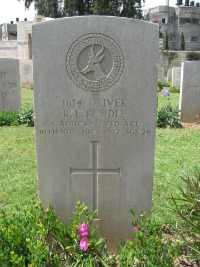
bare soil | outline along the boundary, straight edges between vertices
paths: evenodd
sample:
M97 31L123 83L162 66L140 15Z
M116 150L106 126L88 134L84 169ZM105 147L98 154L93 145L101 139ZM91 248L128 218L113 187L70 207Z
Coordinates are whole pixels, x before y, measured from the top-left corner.
M185 128L198 129L200 129L200 123L194 122L196 123L181 123L184 129Z
M181 244L180 247L180 255L178 258L174 263L174 267L189 267L187 266L194 267L200 267L200 260L194 260L189 257L192 253L190 248L183 244ZM180 244L180 239L178 235L170 229L168 228L163 229L164 232L163 237L164 240L170 240L174 242L179 242Z

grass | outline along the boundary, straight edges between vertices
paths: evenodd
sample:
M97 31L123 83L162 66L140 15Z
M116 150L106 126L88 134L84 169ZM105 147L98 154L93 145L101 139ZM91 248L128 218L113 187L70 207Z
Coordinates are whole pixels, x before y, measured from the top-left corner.
M23 106L28 105L33 105L33 90L27 89L22 88L21 90L22 100L22 104Z
M21 126L16 127L0 127L0 207L6 207L7 209L11 209L17 204L24 205L31 202L37 198L37 181L35 148L34 133L34 128ZM22 99L22 105L33 105L33 90L21 89Z
M158 92L157 97L158 105L158 109L167 105L170 104L174 107L178 106L179 100L179 93L171 93L169 97L163 97L161 93L162 92Z
M192 173L199 164L200 166L200 156L199 158L200 150L198 145L200 138L200 131L197 129L166 129L156 128L156 140L154 168L154 176L153 197L152 214L160 224L172 224L176 222L176 218L171 215L166 208L168 203L167 198L172 194L174 189L172 185L179 185L181 182L181 176L184 170ZM158 96L158 109L167 105L170 104L174 107L178 107L179 103L179 93L171 93L169 97L163 97L159 91Z
M181 180L180 176L183 170L193 171L197 165L200 165L200 150L198 145L200 138L200 131L196 129L157 129L156 136L155 166L154 171L154 180L153 199L152 214L160 224L175 223L176 218L171 216L165 208L167 204L166 198L174 191L170 184L179 185ZM38 191L37 185L36 162L35 151L34 128L30 128L22 126L16 127L0 127L0 207L5 207L10 211L16 204L25 205L37 199ZM171 94L170 98L163 97L158 92L158 109L170 102L177 107L179 99L179 94ZM22 89L22 93L23 105L32 104L33 94L33 90Z
M22 126L14 127L1 127L0 132L0 198L0 207L5 207L11 209L17 204L24 205L33 201L37 196L37 185L36 164L35 153L34 130L33 126L30 128Z
M200 166L200 156L199 158L200 150L198 145L200 138L200 131L197 129L156 129L156 145L154 167L154 176L153 199L153 204L152 211L153 215L161 224L165 223L169 224L175 222L176 218L171 216L171 214L166 210L167 202L166 198L170 196L174 189L171 185L178 185L182 182L180 177L184 170L190 173L194 171L197 166Z

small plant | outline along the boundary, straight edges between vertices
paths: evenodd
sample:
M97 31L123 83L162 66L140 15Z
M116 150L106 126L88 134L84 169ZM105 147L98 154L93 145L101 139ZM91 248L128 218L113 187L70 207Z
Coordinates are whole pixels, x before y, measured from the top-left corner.
M76 210L70 224L67 228L67 231L70 238L67 244L64 238L61 236L59 232L56 233L60 235L60 241L58 237L57 240L62 242L60 247L65 247L66 263L70 266L82 266L87 267L91 266L92 267L111 266L115 266L115 258L109 257L106 247L106 240L103 238L97 236L97 227L92 227L92 222L96 215L96 211L92 212L89 211L87 206L83 203L77 202Z
M186 55L186 60L189 61L196 61L200 60L200 53L194 52L187 52Z
M19 266L27 266L30 262L29 258L31 257L30 247L32 246L36 236L40 239L41 237L45 237L45 232L43 229L42 219L44 218L43 212L41 206L35 205L35 207L30 207L26 210L21 211L21 207L16 207L15 211L10 214L4 210L0 210L0 261L2 267ZM45 240L41 242L39 239L40 244L45 244ZM35 259L39 256L36 254Z
M178 57L178 53L177 52L167 51L169 50L164 50L163 52L162 50L163 55L168 58L168 63L171 64L171 63L174 59Z
M25 124L24 125L29 127L34 126L34 122L33 107L28 105L27 105L23 107L20 112L20 118L21 124Z
M18 113L10 111L4 111L0 112L0 126L16 126L20 124L20 117Z
M170 199L171 200L170 205L170 210L177 215L178 219L176 229L181 238L183 243L187 245L191 250L191 258L198 260L198 264L200 264L200 169L196 171L192 176L186 173L181 177L182 183L180 186L176 186L175 189L177 193L172 195Z
M160 90L164 88L162 87L169 87L172 85L168 82L163 82L159 80L158 81L158 86Z
M169 92L172 93L180 93L180 86L176 85L173 86L172 85L169 89Z
M155 221L148 217L145 212L141 212L138 219L134 219L136 218L134 209L131 209L130 211L134 218L132 225L133 225L133 240L129 240L121 243L120 247L119 256L119 260L120 266L134 266L138 267L143 266L157 266L161 267L172 266L174 261L178 256L179 252L179 244L173 242L169 240L165 241L163 239L161 227L157 225Z
M22 211L22 207L17 207L15 211L11 214L7 213L3 210L0 211L0 257L1 267L24 266L24 267L33 266L63 267L68 266L72 267L75 266L92 267L115 266L115 257L109 257L106 248L106 240L97 236L97 227L92 227L91 225L96 213L97 212L90 212L85 204L78 202L71 222L67 226L61 223L51 206L44 210L41 205L36 203L33 207L26 208Z
M172 104L168 104L167 106L163 107L159 110L157 112L157 127L162 128L182 128L182 126L180 122L180 117L178 107L174 108L170 105Z
M30 90L33 90L33 82L30 82L29 87Z

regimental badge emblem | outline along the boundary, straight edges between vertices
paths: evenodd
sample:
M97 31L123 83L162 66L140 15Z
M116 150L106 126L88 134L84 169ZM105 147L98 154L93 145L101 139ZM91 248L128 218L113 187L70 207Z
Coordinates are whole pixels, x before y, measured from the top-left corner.
M87 90L93 92L97 92L106 90L113 86L119 79L123 72L124 66L124 60L122 51L116 41L109 37L103 34L97 33L92 34L88 34L81 37L74 42L69 49L66 59L66 65L67 71L69 76L76 85L82 89Z

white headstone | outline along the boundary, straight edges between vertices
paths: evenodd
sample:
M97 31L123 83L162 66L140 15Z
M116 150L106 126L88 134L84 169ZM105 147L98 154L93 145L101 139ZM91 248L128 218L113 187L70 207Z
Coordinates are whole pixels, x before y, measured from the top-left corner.
M24 82L29 82L33 80L32 65L32 60L20 60L20 67L21 81Z
M124 18L97 16L86 16L82 17L67 18L39 24L33 26L33 59L35 114L37 157L39 184L39 194L44 206L52 204L57 214L66 222L72 215L77 201L85 202L91 209L98 211L96 222L100 227L100 232L108 241L111 252L116 250L120 240L132 236L131 216L128 210L132 207L145 210L149 213L151 206L156 118L157 65L158 43L158 26L146 22Z
M162 81L163 83L164 79L164 67L158 66L158 80Z
M172 70L172 85L176 85L175 86L177 85L180 86L181 74L181 67L173 67Z
M19 60L15 59L7 58L0 58L0 111L14 111L18 112L20 108L21 104L20 82L19 64Z
M196 117L197 113L200 113L200 61L189 61L191 62L186 62L182 63L182 69L180 95L180 103L179 107L181 111L181 121L183 122L190 123L199 121L199 118Z
M172 68L170 68L167 73L167 82L172 83Z

